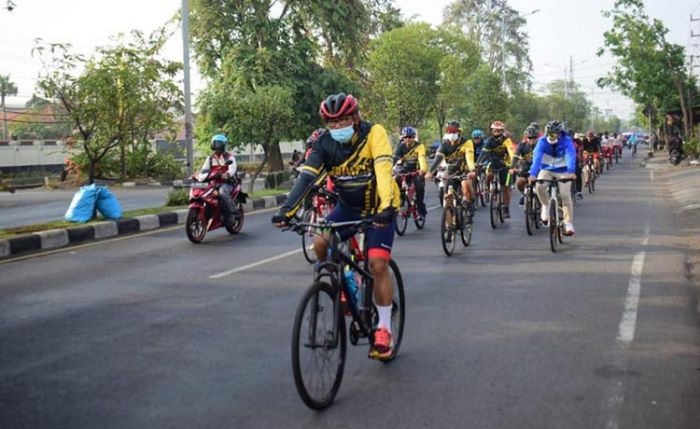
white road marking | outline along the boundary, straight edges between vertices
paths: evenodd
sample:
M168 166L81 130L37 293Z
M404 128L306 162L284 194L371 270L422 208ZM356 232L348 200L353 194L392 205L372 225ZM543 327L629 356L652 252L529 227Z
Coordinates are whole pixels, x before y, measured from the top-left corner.
M650 177L651 181L654 181L655 179L654 171L650 171Z
M639 298L641 290L641 279L645 256L645 251L643 250L635 255L631 269L624 311L619 326L618 341L628 344L634 339L637 318ZM642 244L642 248L647 245L649 237L649 225L645 229L645 234Z
M300 253L303 249L295 250L276 255L266 259L249 264L233 269L215 274L209 276L208 279L217 279L244 271L248 269L252 268L277 260L290 256L294 254ZM430 211L441 207L437 205L427 208L428 211Z
M240 272L252 268L274 261L280 259L302 252L304 250L300 247L299 249L293 250L262 260L233 269L222 272L212 275L207 278L211 279L217 279Z
M639 299L641 291L641 280L645 256L645 249L635 254L631 268L625 306L619 326L617 340L622 345L622 349L617 351L613 360L613 366L625 374L627 370L627 361L624 349L633 341L636 329ZM614 378L606 391L608 420L605 425L606 429L619 429L618 419L625 401L625 387L623 381ZM647 246L650 233L649 223L645 228L644 237L641 244L643 248Z

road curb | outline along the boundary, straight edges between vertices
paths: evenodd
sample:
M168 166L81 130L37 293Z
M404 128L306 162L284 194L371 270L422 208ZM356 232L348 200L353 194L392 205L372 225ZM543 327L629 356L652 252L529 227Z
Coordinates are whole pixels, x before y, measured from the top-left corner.
M123 218L116 221L106 221L97 223L38 232L0 240L0 260L67 247L119 236L154 230L184 223L187 215L187 208L153 215L145 215L132 218ZM250 199L243 207L246 212L279 206L286 200L287 194Z

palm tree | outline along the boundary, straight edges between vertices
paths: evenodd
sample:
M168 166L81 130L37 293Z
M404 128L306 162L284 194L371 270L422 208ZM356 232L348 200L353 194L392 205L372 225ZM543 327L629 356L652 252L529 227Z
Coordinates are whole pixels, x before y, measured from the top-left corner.
M6 118L6 114L5 97L17 95L17 88L15 84L10 81L10 76L8 75L6 76L0 75L0 103L2 107L3 115L3 139L6 140L8 139L8 131Z

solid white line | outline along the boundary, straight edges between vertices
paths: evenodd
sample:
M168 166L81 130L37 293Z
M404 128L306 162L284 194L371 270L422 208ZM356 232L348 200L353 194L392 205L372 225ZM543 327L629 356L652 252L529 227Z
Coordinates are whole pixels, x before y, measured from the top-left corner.
M627 344L633 340L636 328L639 298L641 290L641 280L645 257L645 251L643 250L635 255L630 272L630 276L625 304L625 308L620 322L617 340ZM647 245L649 237L649 225L645 229L645 235L642 244L643 247Z
M230 275L271 262L280 259L299 253L304 250L300 248L295 250L287 252L253 263L249 264L233 269L212 275L207 278L211 279L218 279Z

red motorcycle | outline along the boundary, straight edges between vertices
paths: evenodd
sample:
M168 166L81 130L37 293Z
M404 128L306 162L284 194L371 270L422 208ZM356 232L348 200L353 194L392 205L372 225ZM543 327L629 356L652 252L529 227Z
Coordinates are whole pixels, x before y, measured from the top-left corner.
M219 194L221 183L208 178L203 181L194 181L191 186L187 217L185 226L188 239L194 243L200 243L204 238L207 232L218 228L224 226L229 234L236 234L241 231L244 221L244 212L243 205L248 197L246 193L242 191L240 179L236 181L236 184L231 192L234 202L238 208L238 212L230 226L225 224L223 213L220 207Z

